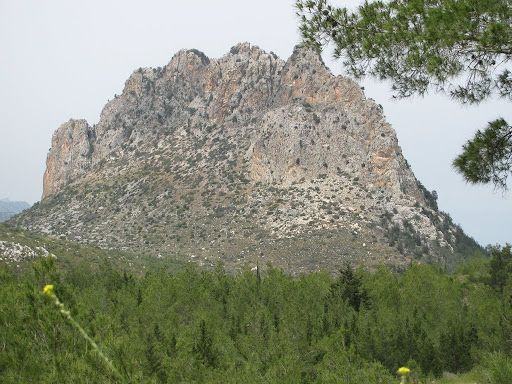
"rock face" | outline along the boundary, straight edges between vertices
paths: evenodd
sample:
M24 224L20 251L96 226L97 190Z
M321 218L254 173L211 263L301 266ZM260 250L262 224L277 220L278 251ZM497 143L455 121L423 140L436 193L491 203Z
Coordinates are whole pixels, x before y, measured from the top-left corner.
M94 130L90 127L86 120L71 120L61 125L54 134L52 140L52 146L47 158L46 169L43 179L43 199L57 192L68 184L72 179L77 177L86 172L90 167L94 141Z
M345 261L369 264L385 262L400 266L414 259L443 261L452 260L462 248L479 249L445 214L438 212L434 198L416 179L402 155L394 130L385 120L381 107L366 97L355 82L345 77L333 76L316 53L298 46L287 62L246 42L232 48L230 53L219 59L210 59L197 50L181 50L162 68L136 70L126 82L123 92L104 107L98 124L92 127L84 120L70 120L55 131L47 161L42 202L13 222L22 226L108 247L124 248L162 257L181 257L206 265L220 261L234 268L261 258L295 272L334 268Z

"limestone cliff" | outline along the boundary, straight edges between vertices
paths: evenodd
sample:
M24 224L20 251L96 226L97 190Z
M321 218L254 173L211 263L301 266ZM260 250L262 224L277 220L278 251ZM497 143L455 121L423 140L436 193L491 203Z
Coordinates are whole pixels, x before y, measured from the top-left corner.
M51 149L48 155L46 165L46 170L43 179L43 199L57 192L68 184L71 180L89 170L92 156L94 139L94 131L83 118L82 120L71 120L61 125L53 135Z
M287 62L246 42L232 48L230 53L219 59L210 59L197 50L181 50L162 68L142 68L134 72L126 82L123 92L104 107L98 124L92 127L84 120L72 120L62 125L54 134L44 179L43 202L15 221L26 227L104 246L141 250L153 255L185 258L211 264L220 260L230 266L252 263L256 254L295 271L330 268L346 260L362 263L387 262L399 266L413 259L447 261L462 243L478 248L447 216L437 211L435 201L416 179L402 155L394 130L385 120L381 107L366 97L357 83L345 77L333 76L316 53L298 46Z

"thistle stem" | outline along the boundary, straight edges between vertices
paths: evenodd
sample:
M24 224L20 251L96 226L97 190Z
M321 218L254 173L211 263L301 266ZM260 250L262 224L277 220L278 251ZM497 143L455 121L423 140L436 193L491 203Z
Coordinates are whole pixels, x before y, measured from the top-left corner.
M120 382L124 382L124 378L117 370L114 366L110 359L105 355L96 343L87 333L80 325L71 315L70 311L65 308L63 303L61 302L53 291L53 285L50 289L46 289L42 292L53 299L54 303L57 307L62 315L76 328L84 339L89 343L92 348L98 355L109 369L120 381Z

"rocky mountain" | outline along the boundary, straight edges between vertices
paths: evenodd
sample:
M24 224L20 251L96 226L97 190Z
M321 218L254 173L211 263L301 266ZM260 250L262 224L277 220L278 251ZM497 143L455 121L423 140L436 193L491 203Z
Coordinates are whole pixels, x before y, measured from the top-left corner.
M23 201L12 201L8 199L0 199L0 222L5 221L11 217L24 210L29 208L30 206L29 204Z
M401 152L395 132L385 119L381 106L365 96L360 86L349 78L332 75L317 53L298 46L287 61L244 42L219 59L211 59L196 50L181 50L162 68L139 68L126 81L123 93L107 103L97 124L92 126L85 120L71 120L61 125L54 134L45 172L43 200L10 222L25 228L103 247L132 251L160 258L171 258L211 265L221 261L230 269L269 262L296 273L320 269L333 270L346 261L368 265L384 263L399 267L416 260L449 263L479 250L479 246L456 226L447 215L438 211L435 197L418 182Z

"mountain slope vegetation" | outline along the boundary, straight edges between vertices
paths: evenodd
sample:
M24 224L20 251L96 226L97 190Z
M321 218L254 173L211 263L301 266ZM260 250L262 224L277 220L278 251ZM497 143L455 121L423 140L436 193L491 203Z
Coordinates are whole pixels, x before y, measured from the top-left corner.
M54 283L56 293L65 306L111 360L126 383L377 383L396 383L395 371L399 366L406 365L413 370L413 378L430 383L445 372L460 373L472 371L481 383L507 383L498 377L510 379L511 325L512 312L510 289L504 294L490 285L488 260L475 260L452 275L433 266L415 265L400 274L383 267L371 272L345 266L335 275L316 273L293 277L271 267L264 272L247 270L237 275L227 274L221 267L209 271L190 264L172 273L159 270L139 275L105 263L99 268L82 265L79 269L59 266L59 259L44 257L33 262L31 269L22 273L4 265L0 267L0 332L3 343L0 355L0 376L2 383L36 382L43 383L100 383L119 382L77 331L42 292L44 284Z

